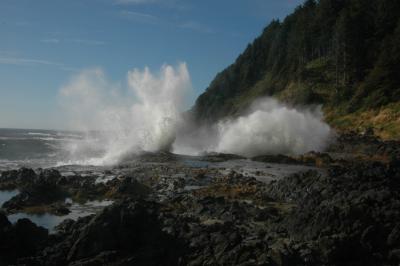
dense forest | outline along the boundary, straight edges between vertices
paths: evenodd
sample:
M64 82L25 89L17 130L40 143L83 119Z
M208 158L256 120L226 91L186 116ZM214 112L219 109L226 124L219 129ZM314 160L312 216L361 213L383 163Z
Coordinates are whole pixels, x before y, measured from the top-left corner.
M273 96L293 106L315 104L322 104L326 120L333 126L339 129L351 129L356 130L372 126L377 134L387 138L399 138L400 131L400 0L307 0L281 22L277 20L273 21L267 26L259 37L254 40L236 60L233 64L217 75L208 88L197 100L192 110L197 119L202 122L240 114L256 97Z

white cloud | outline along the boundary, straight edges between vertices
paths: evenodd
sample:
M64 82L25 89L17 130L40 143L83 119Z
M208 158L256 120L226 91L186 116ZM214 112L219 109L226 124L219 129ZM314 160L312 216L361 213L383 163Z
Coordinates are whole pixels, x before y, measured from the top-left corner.
M157 2L157 0L115 0L115 3L118 4L146 4L153 3Z
M92 45L96 46L101 45L105 45L106 43L106 42L98 40L81 39L71 39L70 41L77 44L88 45Z
M77 69L70 67L67 66L61 63L46 60L38 59L25 58L13 57L0 57L0 64L6 65L25 66L38 66L42 65L43 66L54 66L66 71L76 71Z
M61 66L62 64L57 63L45 60L35 59L18 58L8 57L1 57L0 60L0 64L17 65L22 65L26 66L33 65L46 65Z
M41 42L51 44L56 44L60 43L60 40L58 39L52 38L48 38L50 39L45 39L41 40Z
M123 17L142 23L156 25L166 25L198 32L211 34L216 32L209 27L205 25L195 21L191 21L181 22L172 21L155 16L150 14L133 11L126 10L122 10L120 13Z
M164 21L158 17L145 13L136 12L132 11L124 10L122 12L121 10L121 15L126 18L135 20L136 21L143 23L150 24L159 24L164 23Z
M192 7L191 6L188 2L189 1L177 0L112 0L114 4L119 5L126 5L124 6L131 5L157 5L161 7L178 10L186 10Z
M179 27L182 28L191 30L206 33L214 33L215 31L207 26L197 22L193 21L189 21L180 25Z
M58 44L62 42L68 42L81 45L97 46L106 44L106 42L99 40L81 39L72 39L62 40L55 38L48 38L46 39L42 39L41 41L42 43L51 44Z
M27 21L18 21L14 23L16 24L14 25L22 27L29 26L32 24L31 22Z

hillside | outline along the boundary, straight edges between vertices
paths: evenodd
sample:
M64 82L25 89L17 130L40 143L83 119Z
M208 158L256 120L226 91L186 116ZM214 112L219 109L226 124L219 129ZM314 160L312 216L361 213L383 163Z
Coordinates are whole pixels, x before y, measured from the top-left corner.
M233 64L218 74L207 89L197 100L192 110L198 121L203 122L215 121L225 117L238 115L256 98L264 96L273 96L289 104L296 106L315 104L322 104L326 121L339 130L361 130L368 127L374 127L375 133L384 138L400 138L400 0L308 0L282 21L273 21L263 30L262 34L251 43Z

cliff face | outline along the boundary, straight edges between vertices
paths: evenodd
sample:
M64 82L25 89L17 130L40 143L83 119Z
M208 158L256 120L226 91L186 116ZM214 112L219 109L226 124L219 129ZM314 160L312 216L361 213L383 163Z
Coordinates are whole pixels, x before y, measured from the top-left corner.
M372 126L376 133L385 138L400 138L400 1L396 0L308 0L282 22L272 21L264 30L260 36L253 41L233 64L218 74L204 93L200 95L192 109L193 114L199 122L214 121L225 117L238 115L258 97L271 96L293 105L322 104L326 119L334 127L344 130L357 130Z

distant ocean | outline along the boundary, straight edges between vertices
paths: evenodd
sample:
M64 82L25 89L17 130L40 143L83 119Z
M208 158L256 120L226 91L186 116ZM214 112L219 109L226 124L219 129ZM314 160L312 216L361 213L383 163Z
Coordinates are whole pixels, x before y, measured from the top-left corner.
M0 129L0 171L8 169L12 169L24 166L36 168L41 167L50 167L62 164L62 162L66 162L69 158L69 154L65 148L69 143L76 142L82 139L83 135L76 132L45 130L17 129Z

